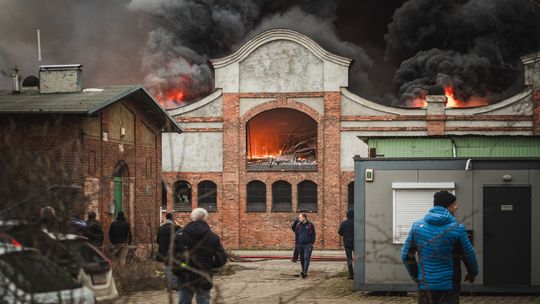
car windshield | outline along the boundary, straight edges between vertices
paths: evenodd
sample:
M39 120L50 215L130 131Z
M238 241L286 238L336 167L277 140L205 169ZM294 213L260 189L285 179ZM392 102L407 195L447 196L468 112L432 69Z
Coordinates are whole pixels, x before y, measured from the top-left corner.
M30 251L18 252L0 255L0 275L11 281L20 289L26 292L35 293L49 292L79 288L81 285L73 280L62 268L36 252Z

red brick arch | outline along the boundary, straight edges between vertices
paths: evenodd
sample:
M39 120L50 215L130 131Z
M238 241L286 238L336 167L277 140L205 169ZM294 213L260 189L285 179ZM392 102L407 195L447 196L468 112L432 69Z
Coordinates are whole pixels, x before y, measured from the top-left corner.
M291 100L283 99L284 100L277 99L279 100L272 100L256 106L245 113L241 118L241 123L245 124L251 119L257 115L261 113L266 111L271 110L282 108L293 109L301 112L306 114L316 121L319 126L322 120L322 115L315 110L309 106L302 103Z

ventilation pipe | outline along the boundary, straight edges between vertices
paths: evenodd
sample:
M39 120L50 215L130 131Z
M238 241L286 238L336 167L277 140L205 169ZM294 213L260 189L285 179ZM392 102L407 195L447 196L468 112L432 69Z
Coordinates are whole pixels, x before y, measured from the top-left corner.
M12 93L15 94L20 94L20 77L18 73L20 71L16 68L14 68L13 71L14 71L12 75Z

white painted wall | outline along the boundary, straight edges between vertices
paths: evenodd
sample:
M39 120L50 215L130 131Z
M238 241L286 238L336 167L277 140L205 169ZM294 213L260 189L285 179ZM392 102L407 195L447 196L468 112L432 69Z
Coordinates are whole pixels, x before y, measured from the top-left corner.
M177 171L178 172L222 172L223 168L223 132L187 132L182 134L172 133L163 133L162 138L162 170L165 172Z
M358 132L341 132L340 137L340 163L341 171L354 171L354 163L353 158L356 154L362 157L368 157L368 145L362 141L358 137Z

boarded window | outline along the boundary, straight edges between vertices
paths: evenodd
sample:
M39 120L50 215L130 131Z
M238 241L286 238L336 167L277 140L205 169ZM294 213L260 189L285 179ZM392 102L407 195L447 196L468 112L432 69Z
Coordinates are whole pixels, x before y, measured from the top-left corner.
M204 208L208 211L217 211L217 186L214 182L210 181L203 181L198 184L198 207Z
M298 184L298 212L317 212L317 184L311 181L307 180Z
M441 190L447 190L454 194L454 183L392 183L393 193L393 244L403 244L407 237L414 222L424 217L433 206L433 197L435 193Z
M174 202L174 207L173 205L175 211L182 211L186 212L192 210L192 188L191 184L185 181L179 181L174 184L174 196L173 194Z
M248 183L246 187L247 195L247 212L266 212L266 184L261 181L256 180Z
M272 184L272 211L283 212L288 212L292 211L292 191L291 184L285 181L278 181Z
M141 143L142 145L150 147L155 148L156 144L156 136L152 130L145 125L143 123L141 130Z

